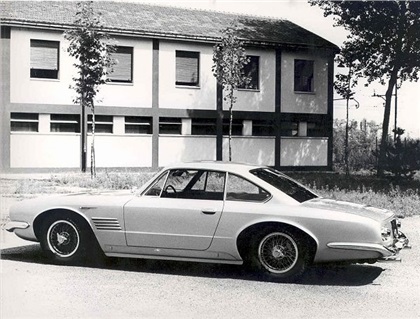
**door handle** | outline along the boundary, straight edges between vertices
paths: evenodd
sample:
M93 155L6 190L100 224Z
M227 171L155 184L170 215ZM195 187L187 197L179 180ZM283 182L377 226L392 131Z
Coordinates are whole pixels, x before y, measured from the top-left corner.
M211 209L206 209L202 210L202 213L208 215L213 215L217 212L215 210Z

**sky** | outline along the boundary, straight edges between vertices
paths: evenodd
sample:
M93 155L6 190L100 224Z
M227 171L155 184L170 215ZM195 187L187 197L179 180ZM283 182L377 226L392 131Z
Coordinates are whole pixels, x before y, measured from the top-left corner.
M151 0L147 1L139 0L122 0L125 1L140 2L152 4L208 10L212 10L275 18L287 19L341 47L348 33L342 28L334 27L332 17L323 17L323 11L318 7L309 5L307 1L299 0L216 0ZM409 136L415 138L420 138L420 82L405 82L398 91L398 101L397 126L406 130L404 136ZM356 89L355 99L360 103L358 109L355 102L350 102L349 114L350 118L359 121L364 119L378 123L383 123L384 100L379 97L373 97L372 94L385 95L386 87L379 84L373 84L366 88L360 84ZM334 101L334 118L345 119L346 113L346 101ZM394 127L395 108L393 102L391 111L390 126L390 133ZM339 71L335 67L335 72Z

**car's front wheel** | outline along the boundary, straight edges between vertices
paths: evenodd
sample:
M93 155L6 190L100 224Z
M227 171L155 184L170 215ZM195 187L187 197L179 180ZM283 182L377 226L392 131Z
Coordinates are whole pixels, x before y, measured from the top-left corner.
M250 261L250 265L261 274L271 279L276 279L284 281L293 281L299 278L303 273L306 268L308 258L307 253L301 238L293 232L286 230L278 230L272 229L258 234L253 240L251 244Z
M80 260L85 256L86 250L86 244L88 241L88 233L82 230L80 223L76 222L74 218L67 217L65 218L58 218L47 221L44 225L42 232L41 245L43 249L55 262L62 263L68 263L70 264Z

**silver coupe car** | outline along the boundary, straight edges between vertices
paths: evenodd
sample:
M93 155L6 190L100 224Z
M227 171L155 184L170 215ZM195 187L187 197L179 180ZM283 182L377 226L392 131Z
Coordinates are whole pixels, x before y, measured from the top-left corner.
M100 248L106 256L162 259L216 263L243 264L269 278L289 281L298 278L309 264L327 262L372 263L382 259L389 260L398 259L398 251L408 245L408 240L400 230L400 223L393 212L364 205L322 198L305 187L277 170L267 167L221 162L196 162L170 166L161 171L137 192L123 191L91 192L39 198L23 201L10 208L10 222L6 225L6 229L27 240L40 242L42 249L57 263L73 263L89 256L94 248Z

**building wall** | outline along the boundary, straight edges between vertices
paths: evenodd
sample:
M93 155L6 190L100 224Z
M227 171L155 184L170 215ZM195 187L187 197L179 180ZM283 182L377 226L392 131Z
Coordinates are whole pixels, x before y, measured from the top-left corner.
M260 65L259 72L260 88L256 90L239 89L235 94L237 101L234 106L234 110L239 111L243 111L274 112L275 110L275 56L275 50L258 50L250 48L246 50L247 55L259 56ZM229 105L225 100L223 107L224 110L229 110Z
M96 167L156 167L182 161L228 159L228 138L214 135L191 135L191 118L217 118L221 116L228 118L228 106L225 100L219 106L216 80L211 72L213 47L209 44L124 37L117 39L117 45L133 47L133 83L109 83L101 87L97 104L97 114L113 115L113 133L96 133ZM7 150L2 153L2 169L15 168L80 168L80 133L60 133L50 132L50 113L80 114L80 107L73 105L74 91L68 88L75 73L72 60L65 51L68 44L61 32L12 28L10 39L2 39L2 75L6 95L2 99L2 139ZM328 59L319 54L301 53L281 50L280 60L275 49L259 49L254 47L247 49L247 54L260 56L259 75L259 88L255 90L237 90L234 119L240 119L244 125L242 135L232 137L232 161L274 166L278 160L281 167L327 167L329 163L329 138L305 136L307 122L322 116L332 116L328 107L329 82ZM60 41L59 79L30 79L30 39ZM185 87L175 85L175 50L200 52L200 87ZM253 121L262 119L278 121L290 121L299 122L299 135L290 137L266 136L253 136ZM314 60L314 93L293 92L294 62L295 58ZM39 114L39 132L10 132L10 112L30 112ZM146 116L153 119L153 131L149 134L126 134L124 128L125 116ZM159 133L159 121L161 117L182 118L182 134L168 135ZM87 163L90 163L90 137L89 135ZM280 90L276 91L276 83L281 83ZM218 121L218 135L222 130ZM10 43L10 54L5 50Z
M328 74L328 58L308 53L290 52L286 51L282 53L281 93L281 111L285 113L299 113L322 114L328 114L328 84L327 80ZM294 59L314 60L314 92L309 93L297 92L294 91Z
M159 108L178 109L191 109L214 110L216 103L216 81L211 72L212 63L212 47L208 45L177 42L160 41L159 50ZM176 50L200 52L200 79L198 87L179 86L175 85L175 74L176 70L175 66Z
M281 141L281 166L289 166L293 167L304 166L328 166L328 138L287 138L283 137Z
M77 74L73 65L75 61L67 52L68 42L64 38L63 33L57 32L21 29L13 28L11 32L11 57L10 61L11 87L10 103L53 104L72 104L76 92L68 87ZM152 66L150 62L152 58L152 40L120 38L116 45L133 47L133 83L108 83L102 87L97 98L97 105L133 107L151 107L152 73ZM38 79L30 78L30 39L60 41L59 56L59 79Z

